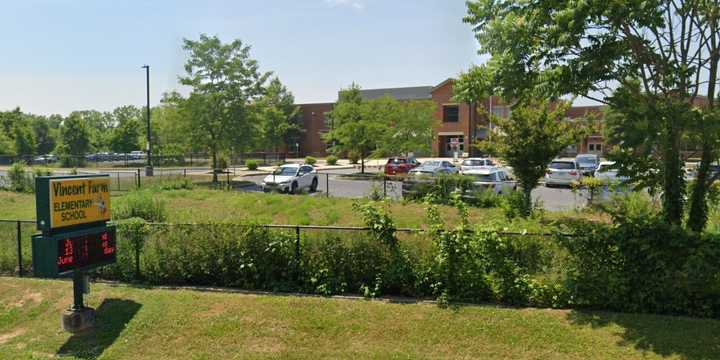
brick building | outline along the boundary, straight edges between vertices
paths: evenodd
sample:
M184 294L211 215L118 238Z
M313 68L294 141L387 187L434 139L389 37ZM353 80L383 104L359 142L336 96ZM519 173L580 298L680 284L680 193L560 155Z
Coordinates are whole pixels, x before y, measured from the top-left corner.
M486 111L500 117L510 116L510 107L498 97L492 96L476 104L458 103L453 100L453 79L448 79L435 86L427 86L361 90L361 96L368 100L374 99L387 95L401 101L432 100L436 105L435 116L438 122L432 146L432 156L450 157L455 149L466 155L477 155L477 150L470 145L476 140L487 139L493 126L483 112L476 110L482 106ZM299 156L326 156L328 147L322 140L321 135L331 129L333 125L326 113L333 109L334 103L314 103L312 104L299 104L300 109L299 122L304 129L299 145ZM580 153L588 152L601 154L605 150L601 134L593 134L578 144L568 148L565 155L571 156ZM601 106L579 106L570 108L567 113L568 119L582 117L591 113L601 114Z

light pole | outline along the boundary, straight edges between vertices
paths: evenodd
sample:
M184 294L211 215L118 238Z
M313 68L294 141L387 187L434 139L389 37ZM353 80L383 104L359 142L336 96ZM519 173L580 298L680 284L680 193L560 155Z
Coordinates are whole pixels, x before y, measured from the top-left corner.
M148 65L141 66L146 70L146 96L147 126L147 157L146 176L153 176L152 157L151 127L151 123L150 122L151 118L150 99L150 79L149 75L150 71L150 66Z

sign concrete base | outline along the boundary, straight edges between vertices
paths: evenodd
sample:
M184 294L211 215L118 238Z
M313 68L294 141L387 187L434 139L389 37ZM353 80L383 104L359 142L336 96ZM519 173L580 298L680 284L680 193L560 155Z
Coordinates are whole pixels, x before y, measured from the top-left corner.
M95 311L93 308L85 307L78 310L70 309L63 311L61 319L64 330L73 333L80 333L91 329L95 327Z
M147 166L145 168L145 175L146 177L150 177L154 176L154 171L153 167Z

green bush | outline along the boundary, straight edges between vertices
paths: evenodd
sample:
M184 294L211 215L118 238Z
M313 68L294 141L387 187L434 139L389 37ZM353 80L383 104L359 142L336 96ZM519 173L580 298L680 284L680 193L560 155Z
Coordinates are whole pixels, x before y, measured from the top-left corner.
M138 190L127 193L127 195L119 199L119 203L114 206L113 218L116 220L135 218L140 218L150 222L161 222L165 221L167 212L165 202L157 197L149 190Z
M229 166L230 161L226 155L219 155L217 158L217 166L216 170L226 170Z
M349 151L347 155L350 162L350 163L354 165L358 163L360 159L360 155L357 152L353 151Z
M326 161L327 165L336 165L338 161L338 158L335 156L331 155L326 158Z
M249 160L245 160L245 165L248 169L249 170L254 171L258 169L259 165L259 161L257 160L251 159L247 159Z
M311 165L315 165L317 163L317 159L313 157L309 156L307 156L304 161L305 164Z
M16 192L32 192L34 188L34 182L28 173L24 164L20 162L14 162L10 167L7 172L7 180L5 185L8 190Z
M614 225L576 223L571 228L577 236L563 239L562 243L570 255L567 270L567 290L571 297L573 306L589 306L628 312L644 312L720 317L720 234L696 234L666 223L661 216L644 213L640 216L632 209L613 213Z

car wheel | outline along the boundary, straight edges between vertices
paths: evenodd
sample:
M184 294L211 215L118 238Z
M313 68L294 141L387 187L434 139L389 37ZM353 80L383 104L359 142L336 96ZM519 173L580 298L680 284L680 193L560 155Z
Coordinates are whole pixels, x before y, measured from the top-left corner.
M318 187L318 181L317 177L315 178L313 178L310 188L311 193L312 192L316 192Z
M293 182L289 191L290 194L296 194L297 192L298 186L297 182Z

